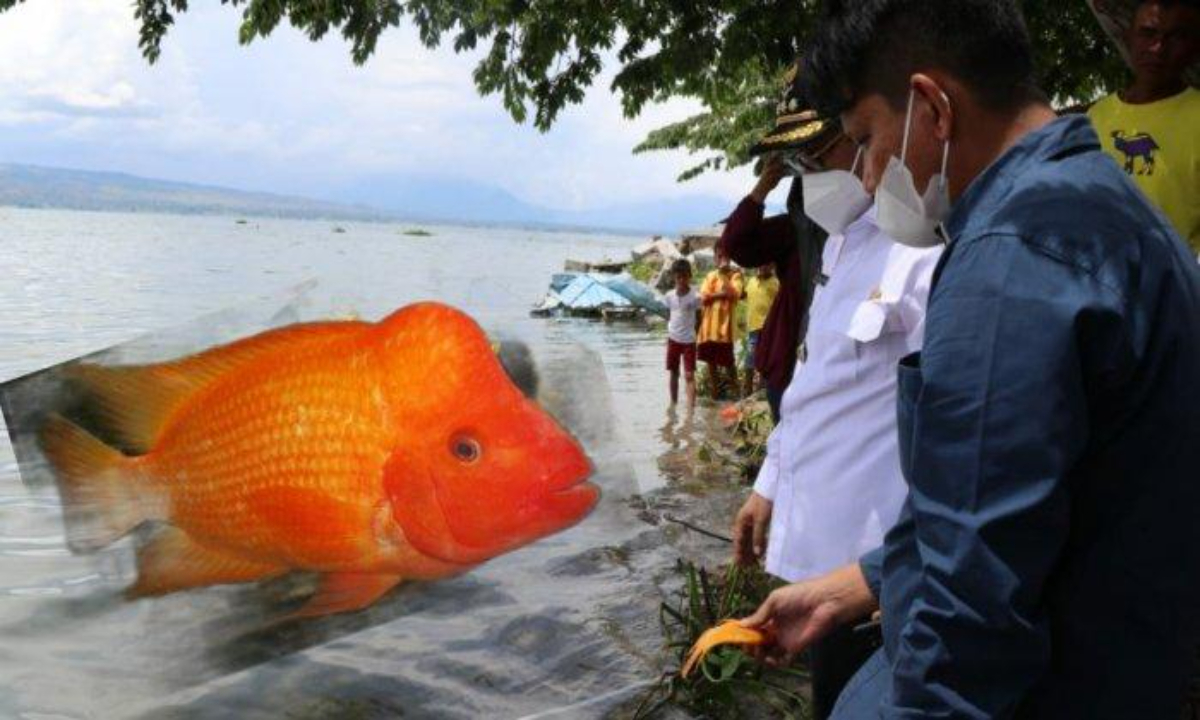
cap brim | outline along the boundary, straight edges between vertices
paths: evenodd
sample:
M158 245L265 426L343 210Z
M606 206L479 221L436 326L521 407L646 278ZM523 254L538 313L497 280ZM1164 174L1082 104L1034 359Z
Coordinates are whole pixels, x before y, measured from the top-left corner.
M753 146L749 151L750 155L755 156L770 152L789 151L803 151L823 144L838 127L838 122L822 119L787 125L777 128Z

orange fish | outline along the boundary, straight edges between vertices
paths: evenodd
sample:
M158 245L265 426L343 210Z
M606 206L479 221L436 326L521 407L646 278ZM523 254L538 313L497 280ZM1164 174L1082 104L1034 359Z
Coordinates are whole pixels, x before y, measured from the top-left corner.
M600 493L587 479L592 467L577 442L511 382L478 325L465 314L440 304L409 305L376 324L355 321L306 324L271 331L176 361L144 367L76 366L72 375L90 391L98 418L115 443L135 454L126 455L61 417L51 417L41 431L42 448L57 473L73 550L89 550L109 544L148 520L166 523L137 553L138 579L128 591L133 598L216 584L246 582L300 570L321 573L320 588L298 615L310 616L367 608L403 579L433 579L458 574L486 560L572 525L588 514Z
M728 425L733 425L739 422L742 418L743 413L741 408L736 404L730 404L720 410L719 415L722 421Z
M726 620L721 624L705 631L697 640L690 651L681 670L681 676L686 679L690 674L715 647L722 645L733 644L742 646L761 645L766 641L766 635L756 630L742 626L738 620Z

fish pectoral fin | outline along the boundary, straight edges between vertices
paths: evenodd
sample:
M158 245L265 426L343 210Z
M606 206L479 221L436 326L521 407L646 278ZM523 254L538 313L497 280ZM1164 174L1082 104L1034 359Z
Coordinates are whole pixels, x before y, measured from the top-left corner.
M403 580L402 576L391 574L344 572L323 575L318 590L304 606L290 616L291 619L317 617L337 613L357 611L370 606Z
M287 572L288 568L274 564L248 560L203 546L194 541L185 531L169 526L162 529L147 543L137 550L138 579L126 591L126 597L135 598L160 595L180 590L204 586L254 581L280 575Z

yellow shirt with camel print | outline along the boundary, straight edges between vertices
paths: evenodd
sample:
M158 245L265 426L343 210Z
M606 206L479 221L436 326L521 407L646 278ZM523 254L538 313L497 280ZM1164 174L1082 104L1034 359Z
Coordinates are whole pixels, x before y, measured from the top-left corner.
M1131 104L1125 102L1116 94L1101 99L1088 111L1105 151L1117 161L1154 204L1161 209L1195 253L1200 253L1200 90L1189 88L1178 94L1153 103Z

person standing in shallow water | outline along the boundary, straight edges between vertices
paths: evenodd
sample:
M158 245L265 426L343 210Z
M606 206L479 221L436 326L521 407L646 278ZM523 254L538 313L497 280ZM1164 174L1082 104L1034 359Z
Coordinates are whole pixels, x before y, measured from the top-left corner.
M734 350L736 331L736 310L743 294L743 278L741 272L733 267L728 254L719 243L715 250L716 268L707 275L701 287L699 295L702 307L702 318L698 337L697 358L708 365L712 400L720 399L722 386L727 387L730 392L735 392L738 386Z
M1193 252L1200 254L1200 90L1188 86L1184 73L1200 60L1200 0L1144 0L1139 3L1125 39L1135 77L1130 87L1098 101L1088 112L1105 151L1114 158L1150 200L1166 214Z
M685 380L688 410L694 409L696 398L695 372L696 368L696 332L700 316L700 300L691 287L691 265L687 260L679 259L672 266L676 287L665 297L669 311L667 353L666 364L670 379L668 383L672 407L678 404L678 393L681 364Z

